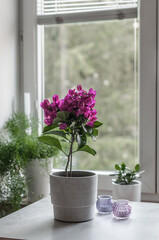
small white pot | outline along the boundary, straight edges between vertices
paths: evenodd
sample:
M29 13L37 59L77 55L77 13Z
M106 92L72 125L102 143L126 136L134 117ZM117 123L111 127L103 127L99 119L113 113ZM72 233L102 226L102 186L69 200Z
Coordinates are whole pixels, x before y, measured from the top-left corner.
M28 182L28 200L29 202L33 202L39 200L40 198L47 197L50 193L49 175L52 169L53 163L53 162L51 158L47 160L45 159L35 159L30 162L27 166L25 170L27 182Z
M73 171L72 177L66 177L64 172L55 172L50 174L51 199L53 205L54 211L54 215L55 219L62 221L69 222L78 222L91 220L95 214L95 207L97 195L97 176L94 172L78 171Z
M126 199L132 201L136 201L140 202L141 200L141 182L136 180L132 182L132 184L123 185L112 182L113 197L115 200L118 199Z

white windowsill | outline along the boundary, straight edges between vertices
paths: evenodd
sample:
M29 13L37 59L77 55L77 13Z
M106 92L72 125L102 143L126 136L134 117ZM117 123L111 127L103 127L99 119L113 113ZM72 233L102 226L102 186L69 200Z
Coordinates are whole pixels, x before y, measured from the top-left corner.
M113 171L97 171L89 170L87 171L92 171L96 173L98 176L98 195L104 195L102 194L112 195L112 179L115 178L109 175L113 173ZM141 196L142 201L149 202L159 202L159 194L154 194L146 193L142 192L142 198ZM62 169L53 169L53 172L62 171L64 170ZM85 169L84 171L86 171Z

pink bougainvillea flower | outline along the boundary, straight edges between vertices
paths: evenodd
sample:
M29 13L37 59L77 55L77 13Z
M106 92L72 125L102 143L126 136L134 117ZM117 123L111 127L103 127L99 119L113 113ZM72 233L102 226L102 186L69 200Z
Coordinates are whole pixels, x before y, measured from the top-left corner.
M60 102L59 101L59 96L58 95L54 95L52 98L54 103Z
M51 104L51 111L56 112L57 112L57 107L55 102L54 102L52 103Z
M85 124L91 127L95 126L94 125L94 123L97 119L98 118L94 116L88 119L90 120Z
M44 119L44 121L46 125L50 125L53 124L53 120L49 115L48 117Z
M92 108L95 106L96 100L93 100L91 105L89 106Z
M73 89L69 89L69 93L68 91L69 95L71 95L71 96L75 94L75 89L71 90Z
M49 109L50 105L50 103L48 99L44 99L44 101L40 103L40 105L45 111L45 109Z
M98 118L94 116L88 119L91 120L89 121L95 122L97 119Z
M94 116L97 114L97 111L98 110L94 109L91 111L91 115Z
M82 91L82 86L81 85L77 85L77 89L78 91Z
M90 121L85 124L88 126L93 127L94 126L94 122L93 122Z
M95 97L96 95L96 91L93 90L93 88L90 88L89 93L91 96Z
M59 126L60 130L63 130L67 128L67 124L65 123L61 123Z
M57 113L46 109L44 111L44 116L46 117L50 116L52 119L56 118Z
M56 117L57 116L57 112L61 111L65 111L75 115L76 120L78 120L78 118L82 119L82 122L87 124L87 125L92 127L97 118L96 117L97 112L94 108L96 101L95 102L96 91L93 90L93 88L90 88L88 92L83 89L81 85L77 85L77 89L70 89L64 98L60 100L58 95L54 95L52 98L53 102L51 104L46 98L41 104L41 106L44 110L45 122L47 125L51 125ZM63 123L59 125L60 129L65 129L67 126L67 124Z

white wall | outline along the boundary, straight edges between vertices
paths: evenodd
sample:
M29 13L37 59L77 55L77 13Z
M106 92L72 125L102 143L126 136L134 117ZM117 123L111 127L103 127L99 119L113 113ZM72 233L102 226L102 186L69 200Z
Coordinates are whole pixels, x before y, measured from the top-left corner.
M4 123L8 118L13 111L17 110L18 106L19 74L18 66L19 62L19 58L18 43L19 39L18 26L18 0L0 0L0 57L0 129L4 124Z

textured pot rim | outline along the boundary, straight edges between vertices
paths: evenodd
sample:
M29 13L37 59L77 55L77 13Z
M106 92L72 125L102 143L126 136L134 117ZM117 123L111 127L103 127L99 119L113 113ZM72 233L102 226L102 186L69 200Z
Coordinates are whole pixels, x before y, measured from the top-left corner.
M141 181L135 180L131 182L135 183L133 184L123 184L115 183L113 180L112 183L113 185L124 186L128 186L132 187L137 185L141 185Z
M52 172L50 173L50 177L60 178L69 179L82 179L87 178L85 179L92 178L93 178L97 176L98 175L94 172L92 171L88 171L80 170L82 171L78 170L77 170L73 171L73 172L91 174L93 175L83 176L77 177L75 176L73 177L59 176L55 174L61 173L65 173L65 171L58 171Z
M121 205L129 204L130 201L126 199L118 199L114 200L115 205L117 203L119 203Z

